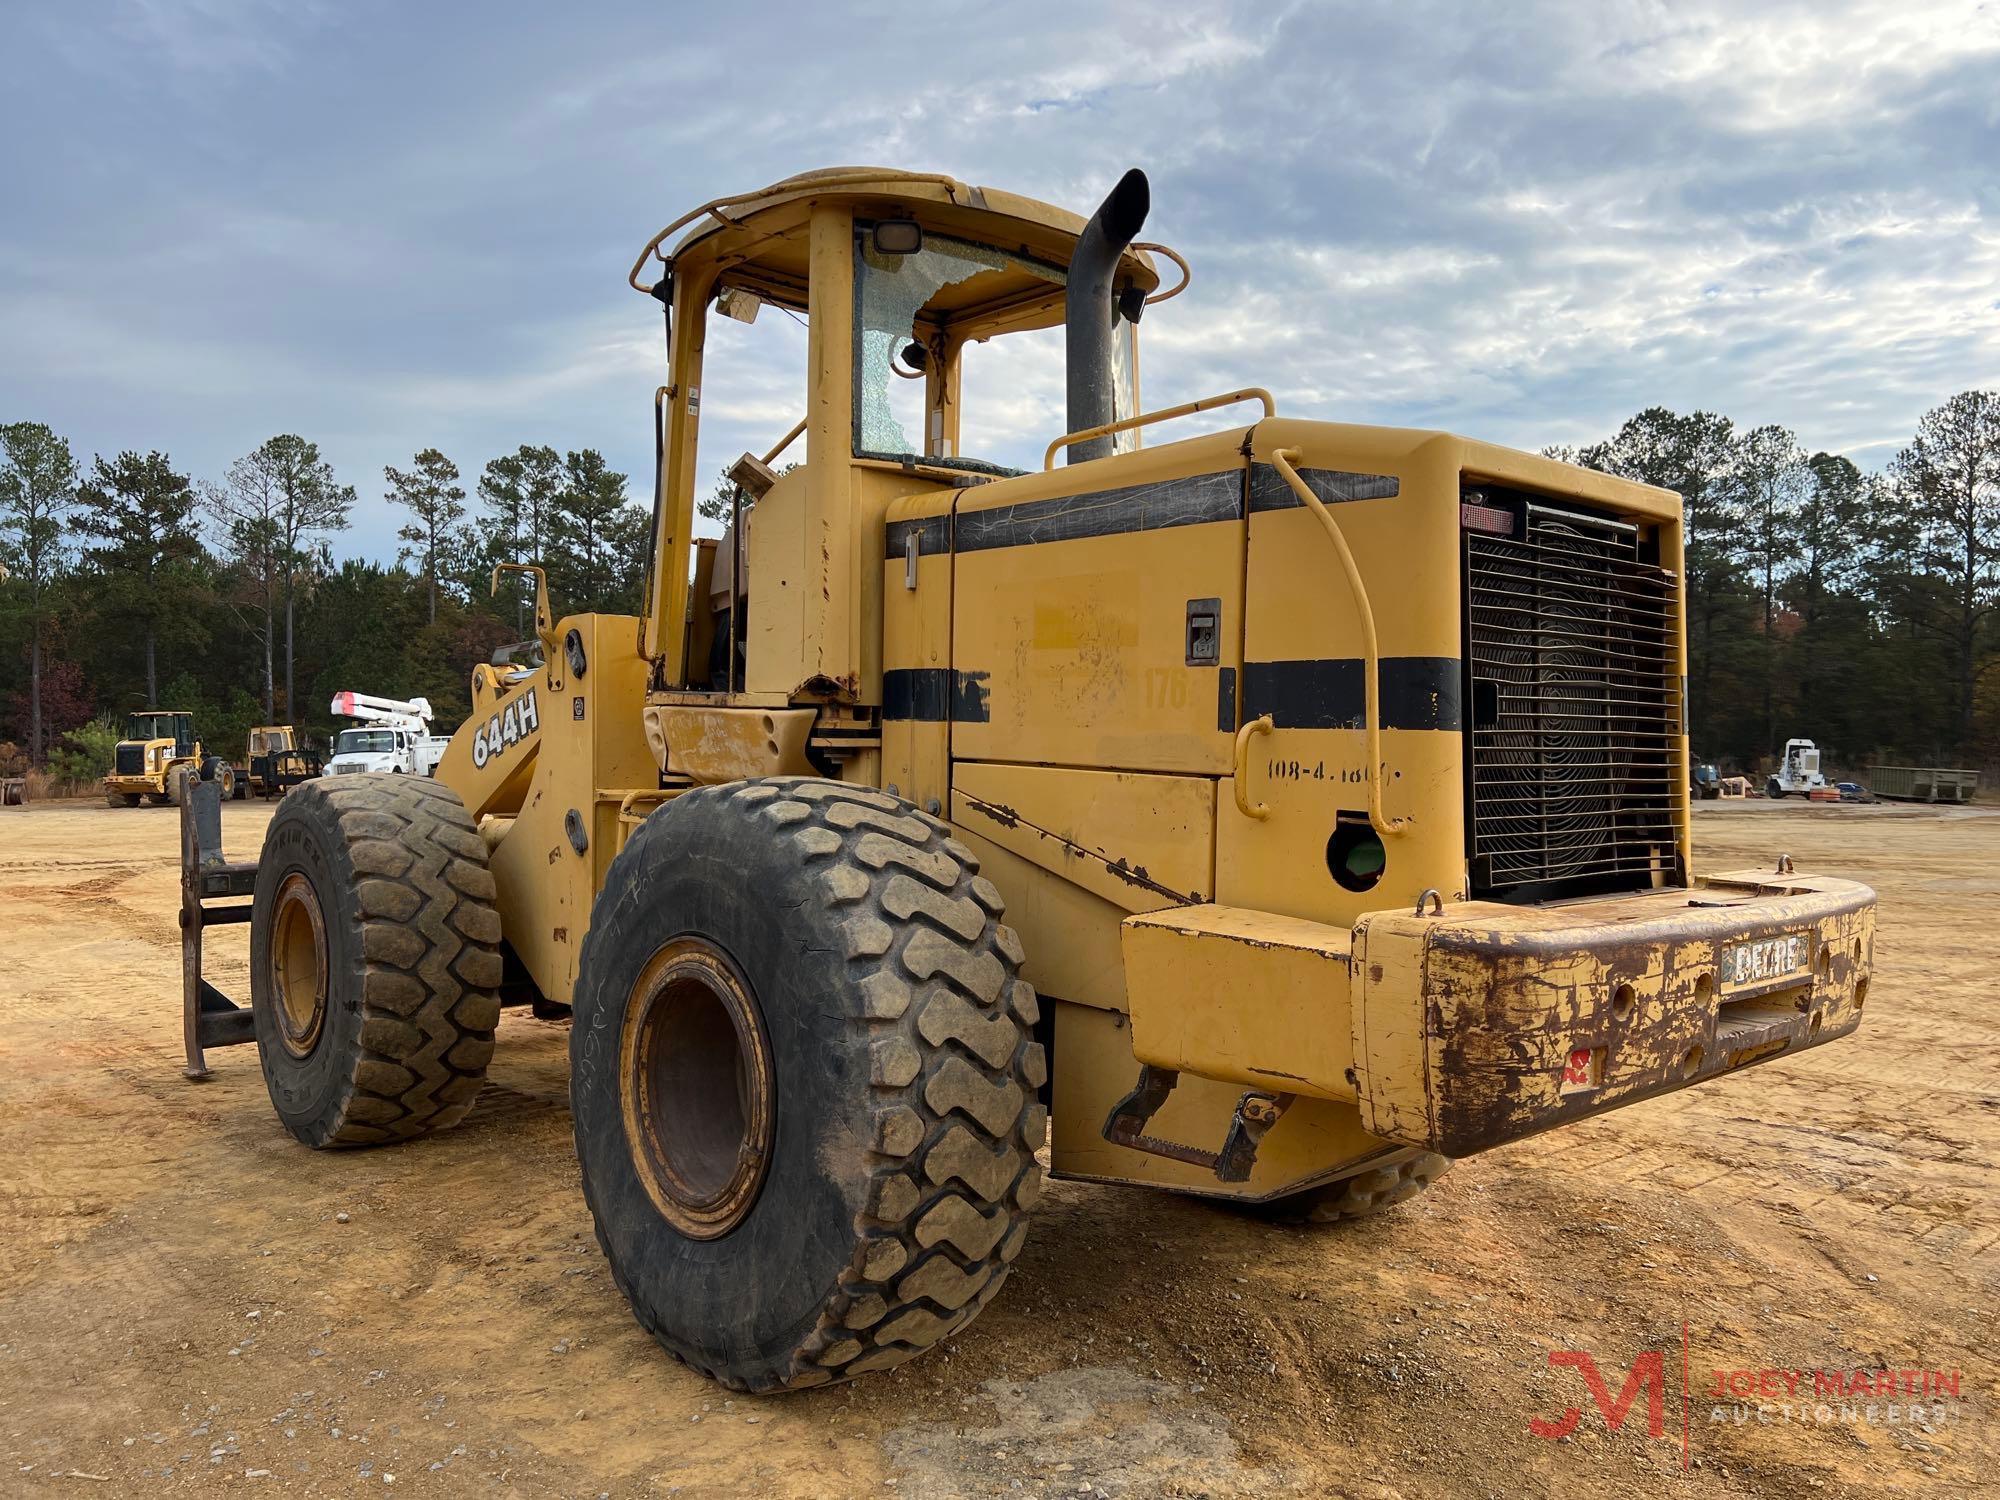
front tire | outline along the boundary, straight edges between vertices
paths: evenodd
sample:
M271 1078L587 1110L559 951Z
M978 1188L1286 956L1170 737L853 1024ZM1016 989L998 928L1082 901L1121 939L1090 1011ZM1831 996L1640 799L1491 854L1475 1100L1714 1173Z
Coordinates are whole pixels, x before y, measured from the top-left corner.
M309 1146L327 1147L403 1141L456 1123L469 1111L485 1077L499 1015L500 926L484 843L457 797L446 788L360 775L303 788L283 801L270 822L258 867L251 927L251 990L257 1044L269 1095L288 1131Z
M796 777L687 791L650 816L613 863L582 950L571 1041L574 1126L583 1184L611 1270L641 1323L674 1356L735 1389L762 1392L805 1387L897 1365L965 1325L998 1290L1021 1247L1041 1184L1043 1050L1031 1038L1037 1007L998 893L942 822L874 789Z

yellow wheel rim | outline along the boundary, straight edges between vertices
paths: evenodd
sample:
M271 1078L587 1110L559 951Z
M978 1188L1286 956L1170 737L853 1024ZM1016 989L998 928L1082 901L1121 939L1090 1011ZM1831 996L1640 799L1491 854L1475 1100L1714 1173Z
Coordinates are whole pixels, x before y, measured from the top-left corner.
M699 938L685 937L664 946L645 964L630 990L621 1039L619 1080L622 1112L635 1170L664 1217L687 1237L717 1239L741 1223L755 1203L768 1166L775 1129L775 1103L769 1045L758 1008L747 981L726 954Z
M283 1045L295 1056L309 1056L323 1031L327 1000L327 960L324 924L317 896L305 875L295 872L287 876L279 888L272 926L270 958L274 1011Z

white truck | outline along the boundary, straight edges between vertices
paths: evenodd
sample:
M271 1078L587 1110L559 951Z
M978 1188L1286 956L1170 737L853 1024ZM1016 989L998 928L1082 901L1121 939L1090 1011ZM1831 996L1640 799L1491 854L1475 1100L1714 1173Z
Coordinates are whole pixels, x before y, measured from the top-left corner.
M1782 761L1767 781L1766 797L1775 799L1794 794L1804 796L1829 785L1820 768L1820 751L1811 739L1795 739L1787 740Z
M326 775L374 772L431 776L449 744L449 738L429 733L433 711L427 699L391 700L353 692L336 693L330 706L333 714L363 721L366 726L342 730L335 740L333 756L326 765Z

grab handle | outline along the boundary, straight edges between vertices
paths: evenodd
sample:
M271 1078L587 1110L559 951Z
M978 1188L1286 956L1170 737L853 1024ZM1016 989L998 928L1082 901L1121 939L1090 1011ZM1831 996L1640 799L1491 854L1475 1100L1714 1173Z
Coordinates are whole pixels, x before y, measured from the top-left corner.
M1342 533L1326 505L1301 478L1294 466L1301 457L1297 450L1275 450L1271 462L1305 506L1317 517L1334 545L1362 626L1364 653L1364 726L1368 763L1367 798L1370 823L1378 835L1385 838L1406 830L1408 819L1390 819L1384 811L1382 785L1384 767L1381 754L1379 688L1379 652L1371 605L1360 573Z
M1249 741L1256 735L1270 733L1274 727L1272 716L1267 713L1242 725L1236 733L1234 744L1234 766L1233 787L1237 808L1243 816L1259 821L1269 819L1270 807L1263 802L1251 803L1247 798L1248 754Z

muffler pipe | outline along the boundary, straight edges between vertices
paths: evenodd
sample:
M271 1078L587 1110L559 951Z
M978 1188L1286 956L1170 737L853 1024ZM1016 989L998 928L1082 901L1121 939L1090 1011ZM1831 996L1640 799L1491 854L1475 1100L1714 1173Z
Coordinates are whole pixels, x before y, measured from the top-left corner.
M1150 207L1150 191L1146 173L1136 168L1127 171L1096 210L1078 239L1068 267L1065 310L1066 332L1065 352L1068 432L1077 432L1115 421L1113 342L1117 312L1112 284L1121 255L1143 226ZM1112 454L1115 440L1108 435L1070 446L1067 461L1072 464Z

